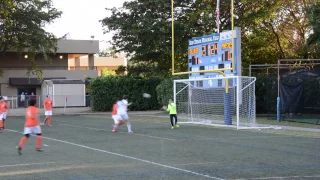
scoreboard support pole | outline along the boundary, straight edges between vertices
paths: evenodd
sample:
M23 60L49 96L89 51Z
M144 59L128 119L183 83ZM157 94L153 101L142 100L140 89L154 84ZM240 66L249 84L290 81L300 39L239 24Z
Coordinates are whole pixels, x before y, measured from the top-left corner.
M175 57L174 58L175 51L174 46L175 48L174 43L175 43L174 39L175 35L174 30L175 29L174 26L174 0L171 0L171 10L172 26L172 75L175 75L175 71L174 67Z
M232 113L231 109L232 111L231 105L232 107L231 100L231 94L227 92L225 92L224 95L224 124L227 125L232 125Z
M232 58L231 56L232 60L232 64L234 65L235 64L234 61L234 55L235 57L234 51L235 53L234 48L234 0L231 0L231 22L232 26L231 24L232 38ZM232 68L232 72L234 72L234 68ZM241 38L241 35L240 36ZM238 37L239 39L239 36Z

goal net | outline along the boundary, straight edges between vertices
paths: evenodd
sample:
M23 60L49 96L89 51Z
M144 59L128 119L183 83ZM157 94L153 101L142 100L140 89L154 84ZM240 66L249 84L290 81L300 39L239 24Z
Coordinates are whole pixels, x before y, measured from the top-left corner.
M227 126L236 127L237 129L254 128L258 128L256 121L256 112L255 85L256 77L247 77L234 76L230 77L222 77L198 79L190 79L174 80L174 100L177 105L177 111L180 123L184 123L203 124L219 126Z

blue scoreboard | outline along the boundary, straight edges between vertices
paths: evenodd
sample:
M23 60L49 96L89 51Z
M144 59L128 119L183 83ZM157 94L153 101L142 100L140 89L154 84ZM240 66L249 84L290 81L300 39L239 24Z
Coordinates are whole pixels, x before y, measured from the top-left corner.
M220 70L228 76L241 76L241 28L235 28L234 33L234 55L232 53L232 31L226 31L200 37L196 37L189 40L188 56L189 62L189 70L194 72L202 70ZM193 86L200 87L225 87L225 80L204 80L202 81L194 81L197 83ZM189 79L200 79L207 78L224 77L220 74L215 72L210 73L194 73L190 74ZM229 81L229 86L235 86L236 81ZM232 56L234 56L234 64L232 62ZM233 71L230 69L234 67Z

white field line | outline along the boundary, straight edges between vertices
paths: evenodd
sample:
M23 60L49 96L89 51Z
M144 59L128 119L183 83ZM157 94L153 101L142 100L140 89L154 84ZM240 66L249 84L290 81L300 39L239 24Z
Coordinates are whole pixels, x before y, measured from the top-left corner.
M46 139L50 140L67 144L88 149L99 152L103 152L104 153L122 157L138 161L142 162L159 166L166 168L172 169L183 172L199 176L205 177L210 179L223 180L225 180L220 178L207 175L184 169L171 166L158 163L155 162L129 156L121 154L108 151L91 147L83 145L70 142L62 140L46 137L43 136L44 139ZM19 133L23 133L15 130L5 129L8 131Z

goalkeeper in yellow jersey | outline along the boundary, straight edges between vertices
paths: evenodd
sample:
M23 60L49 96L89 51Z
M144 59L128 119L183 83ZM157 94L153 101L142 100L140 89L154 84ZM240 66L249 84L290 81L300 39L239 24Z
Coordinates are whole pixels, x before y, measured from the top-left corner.
M177 123L178 119L177 118L177 114L176 105L170 98L168 106L166 110L169 112L170 116L171 125L172 125L171 129L174 129L174 127L178 128L180 126ZM173 122L173 118L175 119L175 123Z

